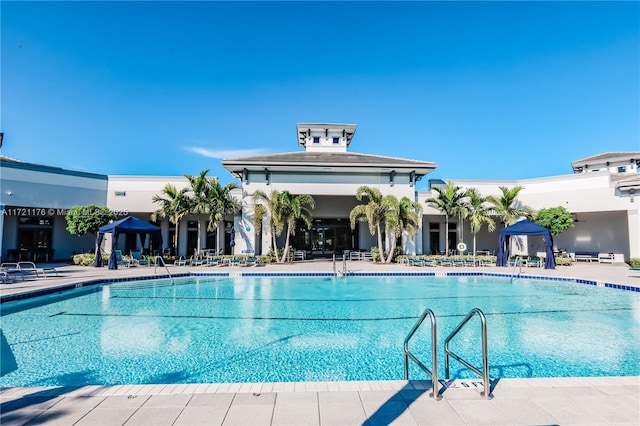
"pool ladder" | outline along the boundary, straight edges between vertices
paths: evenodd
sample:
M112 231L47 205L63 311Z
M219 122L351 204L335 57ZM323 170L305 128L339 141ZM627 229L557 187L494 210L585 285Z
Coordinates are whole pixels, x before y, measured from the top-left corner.
M172 284L173 282L173 278L166 264L165 265L164 259L160 256L155 256L154 263L154 274L156 274L157 267L159 264L164 267L171 280Z
M337 255L333 254L333 270L334 276L339 277L345 277L351 272L347 270L347 260L346 255L347 254L343 253L342 264L342 271L338 271L337 269L336 262L336 256Z
M482 377L484 389L480 394L487 399L493 399L490 389L489 369L488 360L487 335L486 318L480 309L474 307L445 340L444 348L445 354L445 378L448 380L450 376L449 359L450 356L458 361L475 373ZM418 366L430 376L433 384L433 391L430 396L437 400L443 399L439 391L439 385L437 369L437 343L436 320L435 314L429 309L425 309L424 311L407 336L404 341L404 360L405 380L409 380L409 359L413 360ZM449 343L474 315L479 315L481 322L483 371L481 371L459 356L449 349ZM410 352L409 345L410 340L422 324L428 316L431 324L432 356L432 371L427 367Z
M514 266L510 279L510 283L512 283L515 275L516 268L519 267L518 277L521 275L522 271L522 258L519 256L517 256L514 261Z

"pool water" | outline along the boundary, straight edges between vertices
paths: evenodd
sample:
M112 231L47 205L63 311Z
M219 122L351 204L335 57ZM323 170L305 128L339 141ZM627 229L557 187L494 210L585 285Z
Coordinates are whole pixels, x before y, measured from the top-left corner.
M0 386L117 384L381 380L403 379L403 340L425 308L431 308L437 316L439 368L444 377L444 340L471 309L478 306L486 315L488 328L490 377L494 378L640 375L640 294L574 283L479 277L395 277L332 278L280 277L229 278L193 277L170 282L165 280L118 283L75 290L62 294L2 305L2 371ZM452 341L450 349L481 368L480 320L476 316ZM410 342L411 350L429 366L431 349L428 320ZM457 379L477 376L452 358L452 376ZM413 379L428 378L413 365L409 376Z

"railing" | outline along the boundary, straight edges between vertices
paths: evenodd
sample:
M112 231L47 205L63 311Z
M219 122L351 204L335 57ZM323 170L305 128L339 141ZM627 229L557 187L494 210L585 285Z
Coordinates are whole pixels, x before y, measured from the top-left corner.
M490 386L487 342L487 334L486 319L482 311L477 308L473 308L450 335L446 338L444 346L445 354L445 378L448 380L450 376L449 361L449 356L451 356L477 374L482 377L484 389L481 395L488 399L492 399L494 397L491 393ZM481 322L482 342L482 349L483 371L481 371L459 356L452 352L449 348L449 344L451 340L466 324L476 313L480 318Z
M333 257L333 272L334 276L338 276L336 265L336 256L334 252Z
M439 392L439 386L437 370L437 346L436 323L436 319L434 313L429 309L425 309L423 313L404 340L404 358L405 380L409 380L409 358L415 362L421 369L431 376L433 387L433 392L429 395L437 400L443 399ZM428 315L430 319L431 323L432 355L432 371L427 367L409 351L409 341L413 336L424 321Z
M518 274L518 276L520 276L522 272L522 258L519 256L517 256L514 261L514 266L510 279L510 283L512 283L515 275L515 271L518 266L520 268Z
M155 256L154 263L154 274L156 274L158 264L160 263L165 269L171 280L173 283L173 278L169 270L162 257L163 256Z

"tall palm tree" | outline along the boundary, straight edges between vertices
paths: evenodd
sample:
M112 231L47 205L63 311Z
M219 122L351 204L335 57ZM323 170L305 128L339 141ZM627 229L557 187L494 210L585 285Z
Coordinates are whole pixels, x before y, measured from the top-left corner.
M207 188L208 211L209 215L208 226L207 230L211 232L222 222L227 214L234 214L239 211L238 201L230 194L232 190L239 188L238 184L232 182L222 186L217 178L209 178Z
M201 228L199 214L208 214L210 211L209 186L209 181L206 175L209 171L209 169L205 169L200 172L198 176L186 174L184 176L189 183L192 197L192 201L191 212L198 215L198 219L197 246L196 250L200 250L201 246Z
M407 197L402 197L393 210L389 210L385 218L385 225L388 235L390 235L390 248L385 263L391 263L397 240L396 236L401 234L406 231L413 239L420 226L421 215L420 214L422 208L419 203L412 201Z
M381 193L378 189L366 186L362 186L357 189L356 199L361 202L364 196L368 197L369 201L367 204L361 204L354 207L350 213L350 224L352 229L355 229L356 223L360 221L367 221L371 235L377 235L379 252L382 260L384 261L384 249L382 237L382 225L387 218L393 221L393 214L388 214L395 209L398 203L397 197L391 196L387 196L383 197Z
M175 225L174 246L177 255L178 245L178 235L179 223L182 218L190 212L191 208L191 200L188 194L189 189L185 188L178 190L173 184L166 184L161 195L156 194L152 197L152 201L160 205L159 209L155 210L151 215L151 219L155 221L159 218L166 218Z
M449 219L459 214L463 216L466 214L466 208L464 204L464 193L459 186L456 186L452 181L448 181L445 188L433 187L438 196L434 198L428 198L425 203L439 210L445 215L445 246L446 254L449 255Z
M476 236L484 224L486 224L489 232L493 232L496 228L495 222L491 217L493 211L494 205L490 202L489 197L482 197L476 188L470 188L465 192L466 214L466 219L469 221L471 233L473 234L473 256L476 257Z
M296 220L301 219L306 223L308 227L311 226L312 220L310 209L315 208L315 201L312 196L303 194L297 195L293 195L287 191L280 192L273 189L269 197L262 191L258 190L252 196L255 204L254 221L256 232L260 232L264 218L269 217L272 236L272 246L277 259L277 237L280 236L286 227L287 231L285 246L282 258L277 260L280 263L284 263L288 257L289 249L290 235L295 235Z
M271 243L272 249L276 256L278 251L277 244L277 238L282 232L284 228L284 221L280 218L279 197L279 192L273 189L270 195L260 190L256 190L252 196L254 204L254 225L256 233L260 233L262 228L263 222L265 218L269 218L269 228L272 238Z
M279 198L280 216L286 226L286 241L281 263L283 263L288 259L289 250L290 236L295 234L297 219L303 220L309 229L313 219L311 210L315 208L315 199L310 195L303 194L293 195L286 191L281 192Z
M522 206L517 200L518 193L524 188L521 186L517 186L510 188L503 186L498 187L502 193L501 197L490 196L486 199L495 204L494 210L494 214L498 216L503 224L506 226L513 224L518 217L525 217L532 220L535 215L535 210L528 206Z

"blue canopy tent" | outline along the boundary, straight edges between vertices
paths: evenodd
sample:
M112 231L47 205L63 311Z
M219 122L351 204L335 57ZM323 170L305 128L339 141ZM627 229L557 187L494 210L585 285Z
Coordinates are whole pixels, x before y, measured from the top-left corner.
M162 242L161 232L160 228L156 226L135 217L130 216L125 218L100 227L98 233L95 252L96 256L94 266L99 267L103 266L102 257L100 254L100 247L104 238L104 234L108 233L112 233L112 245L108 265L108 269L117 269L117 264L115 254L117 241L120 234L139 234L143 242L146 234L149 234L155 247L160 247Z
M522 220L501 230L499 238L499 249L496 266L508 266L509 250L509 241L508 236L519 235L542 235L544 238L546 248L545 269L555 269L555 261L553 251L553 241L551 233L549 229L534 223L528 220Z

